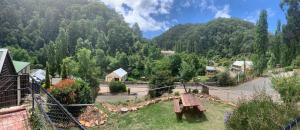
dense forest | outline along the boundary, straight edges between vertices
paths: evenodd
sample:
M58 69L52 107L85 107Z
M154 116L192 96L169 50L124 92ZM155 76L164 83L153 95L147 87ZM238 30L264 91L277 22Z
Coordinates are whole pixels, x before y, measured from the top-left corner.
M173 27L161 35L154 39L157 43L159 47L169 50L174 50L177 52L182 52L184 51L189 52L193 52L204 55L220 55L226 57L231 57L236 55L245 54L250 54L254 40L255 25L252 23L244 21L237 19L230 19L220 18L209 22L205 24L195 24L177 25Z
M67 69L65 72L72 76L79 77L95 85L98 78L103 78L105 74L121 67L128 71L130 78L140 79L142 77L150 78L161 77L172 77L177 79L184 75L190 75L195 76L203 73L205 65L209 64L209 60L215 60L222 65L228 66L232 60L246 58L254 61L260 73L268 67L272 68L279 64L283 66L293 65L298 63L300 49L300 26L299 7L297 1L293 0L283 0L280 5L287 18L287 23L282 26L279 20L275 33L268 32L267 12L262 10L260 18L256 24L238 19L226 18L215 19L207 23L197 24L176 25L161 35L151 40L144 39L137 23L131 26L125 22L122 16L98 1L94 0L63 0L59 1L49 0L1 0L0 5L0 47L4 47L9 48L15 60L28 61L32 62L32 68L46 68L52 76L61 75L63 68ZM176 55L169 57L162 57L159 49L176 50Z
M107 8L102 2L87 0L65 0L61 1L45 0L1 0L0 5L0 47L10 48L14 60L29 61L32 63L31 68L46 68L52 76L61 75L62 69L66 67L68 75L79 77L95 85L97 84L97 80L113 70L121 67L130 72L135 76L138 77L144 73L144 68L145 64L160 57L160 49L153 44L143 39L138 24L131 26L124 22L123 17L111 9Z

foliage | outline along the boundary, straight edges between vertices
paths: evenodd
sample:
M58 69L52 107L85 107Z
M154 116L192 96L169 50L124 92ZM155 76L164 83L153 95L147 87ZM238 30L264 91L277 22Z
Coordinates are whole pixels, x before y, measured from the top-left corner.
M266 53L268 41L268 29L267 16L267 12L266 10L262 10L260 14L260 15L256 28L255 38L254 51L255 52L253 60L254 62L254 67L257 75L261 75L266 67L267 67Z
M78 63L78 71L79 77L80 77L87 82L93 87L98 87L98 79L97 81L96 77L99 76L100 69L96 66L96 62L94 58L95 57L92 57L91 51L85 48L81 48L76 54Z
M45 87L46 89L50 88L51 85L50 80L49 71L48 66L47 64L46 70L45 83Z
M300 37L299 39L300 31L300 8L299 3L300 5L300 0L282 0L280 5L282 9L286 15L287 23L282 29L283 40L286 45L287 49L286 57L285 62L289 65L291 64L292 60L296 58L297 54L299 54L300 52Z
M199 90L198 89L194 89L193 88L192 93L197 94L199 93Z
M40 116L42 115L38 115L36 112L38 111L36 110L33 112L32 113L30 117L30 120L31 126L33 129L34 130L43 130L45 127L42 121L43 119L42 120Z
M62 74L62 79L67 79L68 78L67 69L65 64L62 64L62 72L61 76Z
M113 81L109 83L109 88L111 93L127 92L126 91L126 85L123 83L119 81Z
M299 54L296 58L296 59L293 60L292 65L295 67L300 67L300 56Z
M167 31L161 35L153 39L157 42L159 47L168 50L174 50L177 52L182 52L195 53L205 55L209 54L218 55L224 57L229 57L240 54L251 54L252 47L254 40L253 33L254 35L254 27L256 26L249 22L244 21L237 19L231 19L219 18L209 22L205 24L189 24L177 25L171 28Z
M234 81L230 76L228 71L226 71L224 72L219 73L216 75L217 83L219 86L230 86L234 85Z
M13 58L13 60L20 61L29 62L33 63L34 61L32 60L35 60L31 57L30 56L27 50L23 49L19 47L15 47L9 46L10 47L6 47L9 49L10 53L10 54Z
M280 93L281 97L282 98L284 102L296 102L300 101L300 81L299 77L295 76L291 77L283 77L273 78L272 81L274 88Z
M149 83L149 88L151 89L155 89L157 90L149 90L150 97L156 97L160 96L164 93L169 91L169 93L172 88L173 90L174 81L174 77L172 77L172 74L170 68L169 63L167 59L162 59L164 60L156 61L154 64L151 72L152 72ZM166 87L168 88L163 88L161 87ZM163 89L157 89L160 88L161 88Z
M85 104L92 103L91 93L91 89L88 85L88 84L81 80L76 80L66 79L59 82L59 83L51 87L50 92L60 103L65 104Z
M288 121L296 117L298 113L298 111L292 106L284 104L278 104L273 102L271 98L265 95L267 94L261 93L253 98L251 101L247 101L241 102L238 106L233 112L226 124L227 129L232 130L269 130L280 129L285 125L289 122Z
M195 69L193 65L189 64L188 63L184 61L181 65L180 70L180 78L183 82L187 82L191 80L195 75Z
M180 96L180 94L177 90L174 94L176 96Z

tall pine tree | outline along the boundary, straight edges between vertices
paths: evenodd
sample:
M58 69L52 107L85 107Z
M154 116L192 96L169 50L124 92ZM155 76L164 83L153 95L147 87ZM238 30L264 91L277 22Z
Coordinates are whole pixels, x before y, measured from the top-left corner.
M268 38L268 29L267 16L267 12L266 10L262 10L260 14L259 20L258 20L256 28L255 40L254 49L254 64L255 70L257 75L261 75L266 67L267 67L266 50L267 50Z
M287 63L289 66L293 59L295 59L298 54L300 54L300 12L300 0L282 0L280 5L286 15L287 23L284 28L283 31L283 39L287 46L288 52L286 55L286 57Z

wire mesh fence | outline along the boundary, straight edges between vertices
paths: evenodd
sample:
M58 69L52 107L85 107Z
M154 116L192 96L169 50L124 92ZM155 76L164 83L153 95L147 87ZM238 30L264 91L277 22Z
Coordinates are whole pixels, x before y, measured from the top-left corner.
M80 124L74 116L58 101L45 89L37 82L33 80L30 84L28 75L24 76L20 75L17 76L1 76L0 79L1 82L0 87L0 129L2 130L13 128L13 129L18 128L28 130L33 129L44 130L71 129L77 130L75 129L85 130L86 128ZM71 108L70 110L81 110L82 107ZM17 110L14 110L14 107L21 107Z
M78 129L85 130L86 128L80 124L74 116L58 101L45 89L39 84L35 82L33 82L31 86L32 86L32 91L35 93L33 94L34 100L34 110L38 109L37 113L41 113L42 116L44 120L41 124L45 124L46 125L42 127L44 128L48 128L49 127L53 129Z

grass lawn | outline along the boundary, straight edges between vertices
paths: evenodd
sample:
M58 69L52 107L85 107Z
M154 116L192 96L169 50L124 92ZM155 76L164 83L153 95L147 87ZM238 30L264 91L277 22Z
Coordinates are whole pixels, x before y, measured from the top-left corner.
M101 126L100 130L101 129L106 129L113 130L111 129L128 130L184 130L221 130L225 129L224 122L224 112L232 110L232 107L222 104L210 101L201 101L206 109L205 115L201 118L185 119L184 116L182 121L177 121L175 113L173 111L173 102L163 102L149 106L137 111L124 114L116 114L110 113L108 122L105 126ZM94 128L95 130L100 128Z

